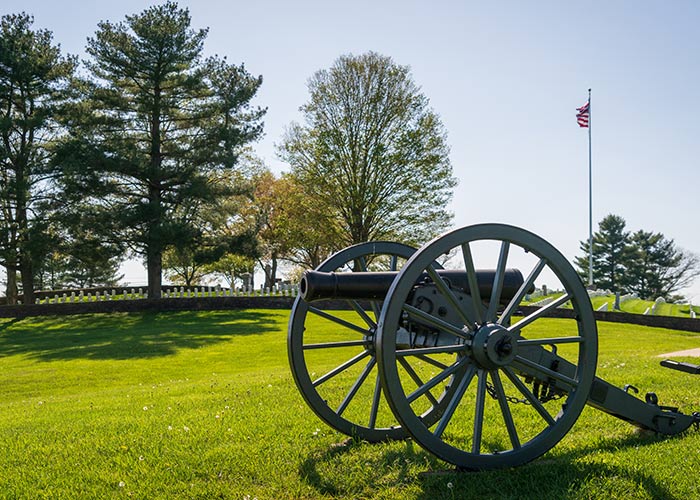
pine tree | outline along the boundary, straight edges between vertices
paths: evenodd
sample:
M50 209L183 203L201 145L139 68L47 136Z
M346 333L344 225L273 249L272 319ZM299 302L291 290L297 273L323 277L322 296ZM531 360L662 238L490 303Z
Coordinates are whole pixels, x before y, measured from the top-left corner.
M196 243L202 232L196 223L198 211L224 194L219 184L210 182L216 175L235 168L241 147L261 136L264 109L252 108L249 104L262 82L262 77L252 77L243 66L231 65L221 58L201 59L207 29L192 30L189 12L171 1L130 16L120 23L101 22L93 38L88 39L87 53L92 57L87 63L92 79L84 82L86 98L75 111L75 140L64 144L61 160L66 177L66 191L91 203L107 229L105 233L126 243L131 251L143 257L147 266L149 298L160 297L163 253L177 241L181 246Z
M17 296L17 275L20 273L24 303L33 303L36 269L49 252L51 243L45 238L47 223L42 204L49 197L54 173L51 166L52 145L62 132L58 122L64 111L64 104L70 96L70 80L76 64L74 58L61 56L60 46L53 44L51 31L32 29L33 18L25 13L5 15L0 20L0 263L7 271L7 295L9 303L15 303Z
M624 292L628 291L629 281L626 270L633 253L629 232L625 231L626 221L617 215L609 214L599 224L599 230L593 234L593 276L596 287L600 289L605 289L615 292ZM575 262L579 269L579 274L583 277L588 276L588 257L589 245L587 240L580 243L580 248L584 253L584 257L576 257Z

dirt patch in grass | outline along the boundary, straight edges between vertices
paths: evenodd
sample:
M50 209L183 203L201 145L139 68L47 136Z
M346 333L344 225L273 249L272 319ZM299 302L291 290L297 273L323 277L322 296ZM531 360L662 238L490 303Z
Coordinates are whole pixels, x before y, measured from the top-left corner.
M700 357L700 348L691 349L662 354L658 355L659 358L676 357L686 356L689 357Z

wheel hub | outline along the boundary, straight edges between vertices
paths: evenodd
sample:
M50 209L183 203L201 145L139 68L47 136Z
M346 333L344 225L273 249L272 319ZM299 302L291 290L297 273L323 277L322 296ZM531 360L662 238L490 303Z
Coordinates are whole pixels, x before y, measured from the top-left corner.
M472 352L474 360L485 369L493 369L510 364L514 359L517 353L517 340L515 335L511 333L503 326L491 323L489 323L480 327L475 334L472 341Z

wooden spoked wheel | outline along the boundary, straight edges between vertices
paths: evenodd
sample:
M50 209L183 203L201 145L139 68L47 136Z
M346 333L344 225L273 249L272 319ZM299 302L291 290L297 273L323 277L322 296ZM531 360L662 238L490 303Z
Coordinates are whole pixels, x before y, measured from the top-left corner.
M328 425L351 437L371 442L404 438L407 434L400 427L383 396L377 370L377 357L374 343L377 323L382 305L381 301L362 301L356 300L307 302L298 297L292 309L288 332L288 355L295 382L308 405ZM415 251L413 247L391 242L371 242L351 246L335 254L318 266L316 271L335 272L398 271ZM440 399L430 396L428 413L436 414ZM345 310L339 310L339 303L345 306Z
M414 254L403 267L394 281L384 302L378 326L376 342L380 378L389 404L400 424L424 449L461 468L482 470L516 466L539 457L560 441L576 421L586 403L595 374L597 355L597 330L588 295L578 275L569 263L555 248L539 237L520 228L497 224L482 224L456 230L434 240ZM444 255L451 256L444 266L466 271L469 289L458 289L431 269L431 262ZM523 286L511 297L502 297L503 277L508 267L520 268L525 276ZM523 308L536 281L546 281L553 293L531 308ZM439 418L424 419L426 395L436 392L445 394ZM475 271L477 269L496 269L489 296L481 297ZM554 319L547 317L556 311L565 317ZM416 379L425 381L416 388Z

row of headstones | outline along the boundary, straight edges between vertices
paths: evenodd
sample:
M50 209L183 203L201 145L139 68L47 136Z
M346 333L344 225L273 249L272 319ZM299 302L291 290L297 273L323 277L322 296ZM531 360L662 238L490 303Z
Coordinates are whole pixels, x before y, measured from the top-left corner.
M229 297L252 296L264 296L262 297L281 296L296 297L298 294L298 286L287 286L274 289L263 288L258 290L249 287L246 289L241 288L237 289L223 288L217 285L216 287L203 287L190 290L183 287L173 289L163 293L163 298L180 298L203 297Z
M665 303L665 298L664 300L661 296L655 300L655 301L653 305L645 310L644 315L655 315L657 310L660 305Z
M629 300L638 298L638 296L633 293L622 295L618 292L615 297L615 300L613 306L613 310L621 311L621 304ZM604 291L604 293L600 293L589 291L589 297L601 296L612 294L608 291ZM609 305L607 301L600 306L595 310L598 311L604 312L608 311Z
M637 295L633 293L622 295L617 293L613 307L617 311L621 310L621 304L629 300L638 299ZM655 315L659 305L665 303L665 300L660 296L651 307L647 308L643 314L646 315ZM604 290L597 290L595 291L588 291L589 297L603 296L612 294L610 291ZM545 306L556 299L552 297L548 297L532 304L534 306ZM608 311L609 303L605 302L595 310L604 312ZM691 318L695 319L697 316L693 308L692 304L689 304L689 314Z
M644 315L654 315L661 304L665 303L664 297L660 297L655 300L653 305L645 310ZM688 306L689 308L689 315L691 319L695 319L697 316L695 311L694 311L692 303L689 302Z
M282 287L276 290L270 290L266 288L259 290L249 289L225 289L218 287L203 287L190 290L183 287L173 289L163 292L163 298L219 297L258 296L281 296L296 297L298 293L298 286L292 286ZM113 289L109 292L78 292L65 293L51 297L36 298L36 304L92 302L114 300L135 300L147 298L147 294L140 288L136 289L123 290L121 295L117 295L117 291Z
M78 292L64 293L60 296L57 294L52 297L39 298L35 299L37 304L62 303L69 303L92 302L112 300L130 300L148 298L141 287L137 290L131 289L127 290L123 290L121 295L117 295L116 289L112 289L111 292L104 291L103 293L95 292L96 293L88 292L86 293L82 291Z

